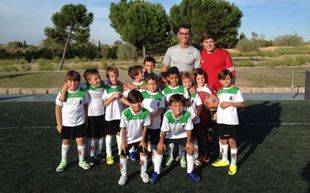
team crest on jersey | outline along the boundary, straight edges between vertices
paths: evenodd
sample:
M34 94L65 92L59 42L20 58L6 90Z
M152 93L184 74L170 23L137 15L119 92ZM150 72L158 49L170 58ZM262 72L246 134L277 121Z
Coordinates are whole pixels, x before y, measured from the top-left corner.
M233 100L233 96L230 96L229 99L231 102Z

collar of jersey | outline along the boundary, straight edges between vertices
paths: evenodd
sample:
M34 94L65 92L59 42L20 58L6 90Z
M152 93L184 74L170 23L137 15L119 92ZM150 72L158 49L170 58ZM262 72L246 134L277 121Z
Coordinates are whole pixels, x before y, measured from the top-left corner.
M142 109L142 106L139 112L137 114L135 113L134 112L130 106L129 108L130 110L133 115L137 115L141 113Z
M182 111L180 116L177 118L175 117L171 109L171 114L173 118L173 119L178 120L180 120L182 118L183 112L184 111Z
M169 85L167 86L171 89L176 89L180 87L180 85L175 86L177 87L172 87Z
M73 91L68 90L68 93L77 93L80 89L79 87L77 90Z

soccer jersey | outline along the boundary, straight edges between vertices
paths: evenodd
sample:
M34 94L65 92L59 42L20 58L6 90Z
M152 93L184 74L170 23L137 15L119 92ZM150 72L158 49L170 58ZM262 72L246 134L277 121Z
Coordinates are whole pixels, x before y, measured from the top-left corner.
M162 93L158 92L156 92L154 93L146 90L142 92L143 98L142 106L147 109L150 113L156 112L157 110L161 108L165 108L165 98ZM161 116L157 116L151 123L148 127L148 128L153 129L160 129L161 123Z
M132 82L133 85L138 86L145 86L146 85L144 81L139 82L141 83ZM128 97L128 95L131 90L127 89L128 90L124 91L123 95L126 97ZM145 91L145 89L141 89L141 88L137 91L141 92Z
M196 118L194 122L194 124L198 124L200 121L199 116L198 118L197 106L203 105L202 104L202 103L201 99L196 91L195 93L191 95L191 100L190 98L191 104L191 106L187 108L188 112L190 112L192 120L193 119L196 117Z
M106 121L119 120L121 119L121 113L123 109L123 107L119 99L114 99L110 104L105 107L105 119ZM103 93L102 99L105 100L111 98L112 95L116 93L123 93L123 85L120 83L116 84L118 85L106 85L106 88Z
M94 87L90 85L87 86L86 91L88 92L90 99L90 101L88 105L88 116L100 116L104 114L105 113L105 109L103 103L103 95L105 87L105 84L102 82L99 86L95 87Z
M205 92L209 94L210 96L212 93L212 92L208 86L206 85L202 86L204 87L197 87L197 92Z
M183 111L180 117L176 118L174 116L171 110L170 110L166 112L163 117L163 122L161 127L161 131L166 132L166 138L171 139L179 139L186 138L187 136L187 131L191 131L193 128L193 123L191 119L191 115L189 112Z
M127 107L122 113L122 115L120 125L121 128L126 128L126 136L127 144L130 144L138 142L142 140L142 135L143 127L145 127L149 126L150 122L150 114L148 110L144 108L141 108L140 112L136 114L132 111L131 107Z
M218 124L237 125L239 124L239 121L236 107L230 106L224 109L220 107L220 104L217 109L217 122ZM217 93L219 100L219 104L222 102L244 102L244 100L241 91L236 87L231 87L227 88L223 88Z
M172 95L176 94L180 94L184 96L184 97L188 99L189 98L190 98L189 94L187 90L183 85L179 85L175 87L172 87L169 85L165 87L162 92L165 97L166 97L166 101L169 101L169 99Z
M59 98L61 96L61 92L58 93L55 103L60 106L62 107L62 126L72 127L84 124L85 122L85 118L84 105L88 103L89 102L89 98L86 92L82 89L77 89L79 90L73 91L68 90L67 97L66 101L64 102L60 101Z
M168 65L170 67L176 67L178 68L180 72L191 71L195 68L201 67L200 66L200 54L199 50L192 46L187 47L183 49L179 44L168 48L168 49L163 59L163 63L164 65Z

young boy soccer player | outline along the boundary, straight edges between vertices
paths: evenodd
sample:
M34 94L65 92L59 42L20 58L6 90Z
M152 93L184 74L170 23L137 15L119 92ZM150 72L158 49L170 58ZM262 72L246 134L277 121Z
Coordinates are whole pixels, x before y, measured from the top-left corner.
M224 70L219 73L218 77L220 84L224 87L217 93L219 100L219 105L217 111L217 121L218 127L217 129L221 145L222 143L222 149L220 150L222 153L222 159L215 161L212 165L216 167L225 167L229 165L229 169L228 174L231 175L235 175L237 172L237 153L236 134L239 123L237 111L237 108L241 108L244 107L244 100L240 90L232 84L232 80L233 76L229 70ZM228 147L230 147L231 157L231 161L229 164L228 157Z
M142 92L143 97L144 99L142 103L142 106L148 110L151 114L151 123L147 128L147 132L146 139L148 147L148 151L153 153L156 151L156 147L159 141L159 137L161 124L161 116L165 109L165 98L160 91L159 93L158 90L158 81L157 77L153 74L150 74L146 75L145 79L147 90Z
M120 167L121 176L118 182L119 185L125 185L127 180L127 157L129 150L132 146L139 147L140 156L141 172L140 176L145 184L149 182L149 177L146 172L147 168L147 149L145 139L147 126L149 126L151 122L150 115L149 111L147 109L140 107L143 100L143 96L139 91L135 90L131 90L128 94L127 100L130 102L130 106L122 112L121 123L120 121L122 143L121 144Z
M190 97L188 92L186 88L182 85L181 86L179 82L180 78L180 74L179 71L177 67L170 67L167 72L168 74L168 79L169 85L164 88L162 92L166 99L167 104L168 103L171 96L175 94L179 94L183 95L186 99L189 99ZM168 157L166 163L167 166L171 165L173 163L174 159L173 155L174 145L172 142L170 145L169 143L168 153Z
M84 74L87 85L86 90L90 97L90 101L88 104L88 127L86 131L86 135L90 138L90 157L88 161L90 165L94 165L98 161L102 164L104 160L104 156L102 155L102 151L104 132L104 125L105 117L104 119L105 109L103 103L103 94L105 87L105 85L100 76L98 70L93 68L94 69L87 69Z
M71 70L65 76L65 81L68 87L68 90L66 102L63 102L59 100L61 93L61 91L58 95L55 102L56 103L55 110L56 119L57 125L57 130L61 135L62 140L61 155L61 161L59 165L56 169L57 172L62 172L65 168L67 164L67 153L70 147L70 139L75 139L77 144L79 160L78 164L82 169L87 170L91 167L84 159L85 151L85 147L83 139L84 133L85 122L87 119L87 107L88 99L87 95L85 91L79 88L80 80L81 78L79 73L75 71Z
M173 94L169 100L170 110L164 114L163 122L161 128L160 140L157 146L157 153L155 157L154 164L154 172L152 175L150 180L153 185L158 181L159 177L161 164L163 157L163 152L166 146L165 144L175 143L186 147L187 167L187 175L193 182L197 182L202 179L194 172L194 153L195 149L192 140L192 135L193 125L190 112L184 111L184 107L186 99L182 95L178 94Z

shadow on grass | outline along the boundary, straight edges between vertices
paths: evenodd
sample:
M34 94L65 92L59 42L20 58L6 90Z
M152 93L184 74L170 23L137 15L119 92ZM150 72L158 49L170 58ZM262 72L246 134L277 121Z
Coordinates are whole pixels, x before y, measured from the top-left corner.
M4 101L8 100L17 99L28 97L32 97L37 95L38 94L35 94L31 95L7 95L4 97L0 97L0 101Z
M247 106L239 111L240 125L238 137L237 141L238 143L238 154L244 154L239 159L238 164L241 169L242 164L247 160L260 144L262 144L267 136L270 134L273 129L279 127L281 124L281 119L280 121L282 106L281 108L280 103L276 102L271 103L267 101L260 104L258 104Z
M0 75L0 80L3 79L8 79L15 78L23 76L31 75L40 73L38 72L33 72L29 73L30 72L26 73L20 73L14 74L4 75Z
M306 192L310 192L310 163L309 161L304 169L303 167L303 170L301 174L302 178L307 182L308 186L308 191Z

